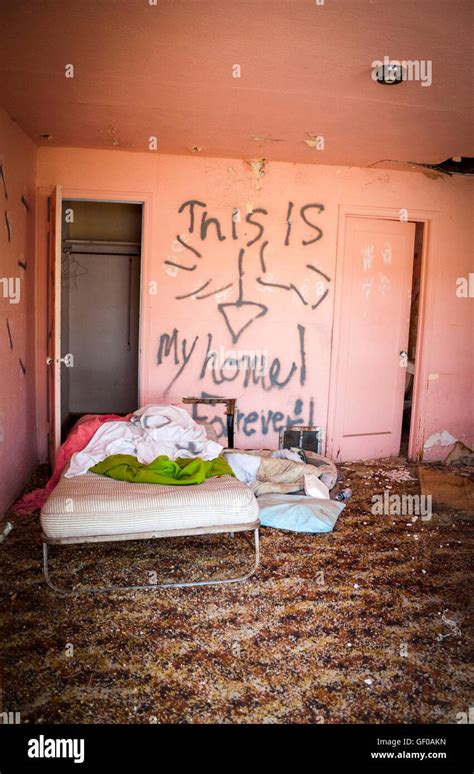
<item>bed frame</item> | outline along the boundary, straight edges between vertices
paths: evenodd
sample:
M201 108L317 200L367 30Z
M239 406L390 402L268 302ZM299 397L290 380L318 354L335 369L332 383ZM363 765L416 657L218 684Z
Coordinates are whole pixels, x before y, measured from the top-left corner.
M51 589L61 595L77 595L90 593L118 591L153 590L168 588L181 588L225 584L240 582L248 579L255 573L259 565L260 558L259 535L259 520L247 524L223 525L216 527L208 527L178 530L172 530L116 535L91 536L63 538L50 538L42 533L43 551L43 571L46 582ZM76 589L64 589L57 586L51 581L48 563L50 545L63 545L134 540L214 534L229 534L233 537L236 532L240 532L253 549L254 562L251 570L242 576L172 583L161 583L140 585L120 586L88 587ZM254 537L253 542L248 535L249 530L253 532Z
M90 593L118 591L153 590L168 588L183 588L235 583L247 580L255 573L259 565L260 558L259 529L260 523L258 519L250 523L214 526L176 530L168 530L138 533L95 536L87 536L64 538L50 538L42 532L43 554L43 573L47 584L56 593L62 595L77 595ZM55 585L51 580L48 563L49 555L49 545L63 545L112 542L172 537L215 534L230 534L232 538L236 532L241 534L253 549L254 562L251 570L242 576L172 583L162 583L139 585L119 586L89 587L76 589L63 589ZM233 448L234 432L235 399L224 399L184 398L182 402L194 404L205 403L205 404L226 403L228 439L229 448ZM247 533L253 531L253 543Z

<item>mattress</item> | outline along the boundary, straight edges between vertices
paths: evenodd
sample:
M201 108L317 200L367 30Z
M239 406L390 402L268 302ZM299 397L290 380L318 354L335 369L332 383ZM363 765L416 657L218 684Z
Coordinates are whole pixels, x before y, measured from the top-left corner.
M243 483L230 476L207 479L203 484L186 486L168 486L117 481L90 472L67 480L63 475L43 507L41 513L41 523L44 534L51 539L74 538L193 529L255 523L258 518L258 504L253 492Z

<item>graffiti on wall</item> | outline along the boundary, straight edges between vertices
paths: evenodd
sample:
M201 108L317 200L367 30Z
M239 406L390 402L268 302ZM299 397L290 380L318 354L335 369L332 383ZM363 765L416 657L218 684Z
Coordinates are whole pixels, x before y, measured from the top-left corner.
M221 286L215 286L213 278L208 275L195 283L189 292L175 296L176 300L183 301L190 299L202 301L211 297L226 294L233 289L234 300L220 302L217 307L229 332L233 343L237 343L242 335L253 323L267 314L270 307L254 297L251 289L245 285L245 267L247 251L254 245L258 245L260 271L256 279L259 291L263 288L274 289L295 295L299 303L314 310L324 301L329 291L330 277L315 265L313 261L305 264L305 269L317 276L320 281L315 284L314 291L305 293L295 282L284 283L273 281L272 265L288 259L283 255L270 258L268 252L270 241L267 237L265 219L269 211L261 206L245 214L244 223L255 229L255 234L237 249L234 243L239 240L240 210L233 210L230 226L226 233L219 219L209 215L206 203L194 198L182 203L177 212L187 217L187 233L191 237L186 239L180 234L176 234L176 241L183 249L183 259L168 258L165 262L167 266L193 274L200 274L200 263L204 255L205 245L211 229L218 242L226 242L225 251L235 253L236 269L234 280ZM324 211L324 204L310 203L299 207L299 217L309 231L307 238L301 239L301 245L306 248L318 242L323 236L323 231L311 217ZM292 246L293 217L294 203L289 200L286 215L286 231L282 246L283 250Z
M264 391L292 389L289 408L285 412L256 408L246 413L238 410L235 428L247 437L277 433L283 426L314 423L314 399L309 397L294 397L307 383L307 326L299 322L297 308L306 310L305 319L322 305L329 294L331 277L321 269L314 255L314 245L323 238L323 231L318 222L318 216L325 210L322 203L308 203L297 207L293 201L288 201L280 236L277 240L269 233L268 220L269 210L263 207L252 208L241 217L239 210L234 209L227 222L211 213L206 202L195 198L184 201L177 210L184 220L181 233L176 234L173 252L164 262L165 272L188 287L174 296L176 301L183 303L214 300L222 324L218 330L193 335L173 326L161 332L158 339L157 366L172 365L173 376L164 388L165 395L184 373L191 369L197 380L227 393L254 388ZM257 331L258 321L269 317L272 302L280 309L285 297L295 304L293 344L286 347L284 355L278 354L265 360L265 368L255 366L255 360L239 351L238 363L233 353L218 362L215 347L223 338L222 331L226 331L232 345L239 344L245 331ZM221 248L226 270L232 266L230 277L216 279L206 264L207 247L212 242L213 253ZM220 437L226 434L225 423L220 415L204 415L201 407L193 406L194 417L211 421ZM291 280L279 276L279 268L291 266ZM294 248L299 250L298 262L294 260ZM207 392L201 392L202 397L211 397Z
M281 429L299 425L313 425L315 416L314 409L314 401L312 397L306 400L299 398L295 398L290 412L275 411L261 408L245 412L238 410L235 418L237 432L241 432L245 437L249 438L256 434L266 436L270 433L278 433ZM226 437L227 433L225 419L213 410L211 406L194 405L192 407L192 416L197 421L206 421L213 425L219 439ZM219 396L202 391L201 398L214 398Z
M298 358L292 359L285 369L279 357L274 357L265 369L252 368L250 361L248 368L242 367L232 368L230 363L223 362L219 366L214 362L215 354L213 347L213 333L208 333L206 337L205 346L199 349L200 336L189 337L181 335L178 329L174 328L172 333L166 332L160 335L157 356L157 364L162 365L165 361L172 362L176 369L175 375L164 392L169 390L189 365L191 361L197 362L199 367L198 376L199 380L204 380L207 376L217 385L233 382L240 378L240 386L244 388L251 386L259 386L265 391L284 388L297 379L300 385L304 386L306 379L305 327L297 324L298 342Z

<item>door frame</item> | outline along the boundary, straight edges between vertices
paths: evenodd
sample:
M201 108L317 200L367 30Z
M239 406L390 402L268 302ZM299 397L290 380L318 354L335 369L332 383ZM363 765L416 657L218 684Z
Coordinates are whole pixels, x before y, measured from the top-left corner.
M47 382L46 350L47 346L45 323L47 308L46 282L47 248L47 201L55 184L48 186L40 186L37 190L36 227L36 244L35 291L36 313L35 340L36 403L37 407L36 430L39 462L43 463L47 461ZM152 207L154 195L151 191L142 192L104 189L81 189L62 187L62 200L76 200L142 204L142 233L140 261L139 349L138 354L138 388L139 404L143 406L148 390L147 369L143 355L146 351L150 333L149 328L149 318L147 306L143 301L145 289L149 287L149 276L150 270Z
M61 333L61 236L62 204L62 189L60 185L56 185L48 197L47 208L48 212L47 229L48 233L47 246L47 273L46 286L47 290L46 329L46 348L49 361L46 378L47 388L48 442L48 457L50 461L55 459L60 442L61 426L61 417L59 409L61 408Z
M415 368L408 450L408 460L422 459L426 412L427 389L429 376L428 368L432 346L432 327L435 278L437 262L438 226L439 212L408 208L408 222L423 223L423 236L418 323L417 327ZM370 218L400 221L400 208L395 208L353 205L339 205L336 252L335 283L331 345L328 410L327 414L326 453L332 459L335 453L334 440L335 414L337 410L335 388L339 361L342 354L340 343L340 323L342 311L342 281L344 265L346 225L348 217Z

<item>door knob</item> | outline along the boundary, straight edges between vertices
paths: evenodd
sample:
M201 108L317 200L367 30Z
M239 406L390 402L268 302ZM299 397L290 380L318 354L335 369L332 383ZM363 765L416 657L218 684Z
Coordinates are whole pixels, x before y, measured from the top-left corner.
M69 353L64 356L64 357L61 358L56 362L63 363L68 367L72 367L74 364L74 359L73 354ZM48 356L46 359L46 363L49 367L50 366L55 362L53 357Z

